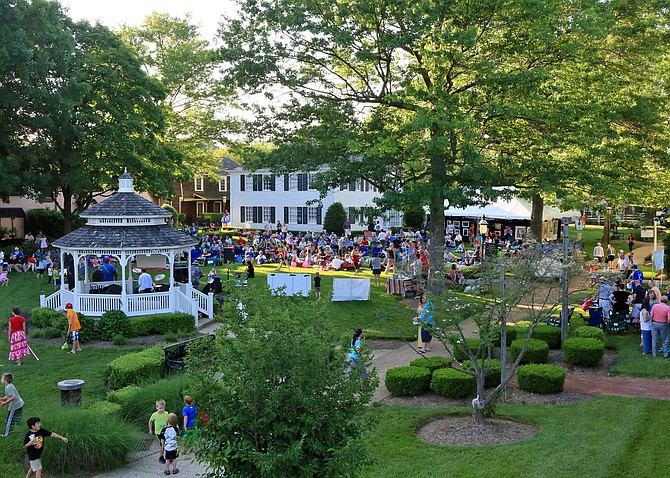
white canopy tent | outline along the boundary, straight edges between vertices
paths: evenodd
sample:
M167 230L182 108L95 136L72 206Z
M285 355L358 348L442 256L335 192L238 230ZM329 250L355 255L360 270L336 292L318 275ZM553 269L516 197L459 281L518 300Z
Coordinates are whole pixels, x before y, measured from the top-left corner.
M471 206L464 208L453 208L445 209L444 213L446 217L464 217L476 219L480 218L484 215L488 219L519 220L531 220L532 205L530 201L520 198L514 197L510 199L499 199L494 203L484 206ZM545 206L543 210L543 220L547 220L565 217L580 217L581 213L575 210L563 211L556 207L550 206ZM447 203L444 207L448 207Z

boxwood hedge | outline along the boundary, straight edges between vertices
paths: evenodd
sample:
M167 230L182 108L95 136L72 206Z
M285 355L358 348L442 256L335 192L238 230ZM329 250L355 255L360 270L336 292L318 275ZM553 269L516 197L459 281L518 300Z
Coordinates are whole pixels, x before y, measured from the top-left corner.
M557 393L563 391L566 373L562 368L544 364L531 364L527 365L518 366L517 373L519 388L535 393Z
M168 314L160 314L134 317L129 319L129 333L131 337L144 335L185 332L191 332L195 330L195 321L192 315L184 313L170 313Z
M561 349L561 329L544 324L537 325L533 331L533 338L545 341L548 345L550 349Z
M452 362L450 358L438 356L433 356L431 357L422 357L411 361L409 365L415 367L421 367L428 368L432 372L438 369L450 367Z
M406 366L404 367L392 368L387 371L385 378L385 386L392 395L397 396L411 396L420 395L424 393L429 389L432 373L430 369L425 367L420 367Z
M530 339L527 350L520 363L524 364L535 363L547 363L549 347L546 342L538 339ZM510 354L515 361L521 352L526 341L525 337L520 339L515 339L512 343L510 349Z
M590 367L597 366L601 361L604 355L605 345L603 341L593 338L570 338L565 341L563 349L565 361L571 364Z
M462 340L459 336L453 335L448 338L449 343L452 345L452 349L455 359L461 362L468 359ZM476 353L478 349L482 342L482 339L472 338L466 338L465 341L470 348L473 353Z
M491 388L495 387L499 385L501 381L501 365L500 361L495 359L491 359L490 363L490 368L489 372L485 375L485 388ZM463 362L463 368L474 370L472 363L472 361L468 360ZM489 362L487 358L483 360L479 360L480 366L486 367L489 366Z
M589 326L582 326L577 328L574 332L574 336L577 338L590 338L599 340L604 342L604 332L601 328Z
M106 371L106 377L108 385L114 389L124 387L128 385L140 383L147 380L151 380L162 377L166 374L165 357L164 352L161 346L157 346L138 352L130 353L126 355L119 357L108 364Z
M458 369L448 368L436 370L433 374L431 385L432 390L439 395L451 398L462 398L475 395L476 389L476 381L474 377Z

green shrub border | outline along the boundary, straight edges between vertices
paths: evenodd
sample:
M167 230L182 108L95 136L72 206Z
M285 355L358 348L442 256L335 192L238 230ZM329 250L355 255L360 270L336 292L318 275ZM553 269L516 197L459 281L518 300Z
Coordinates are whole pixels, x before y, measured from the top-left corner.
M108 364L106 371L106 380L108 384L112 389L116 389L149 380L153 380L165 376L167 371L165 363L165 356L162 346L157 346L138 352L130 353L126 355L119 357Z

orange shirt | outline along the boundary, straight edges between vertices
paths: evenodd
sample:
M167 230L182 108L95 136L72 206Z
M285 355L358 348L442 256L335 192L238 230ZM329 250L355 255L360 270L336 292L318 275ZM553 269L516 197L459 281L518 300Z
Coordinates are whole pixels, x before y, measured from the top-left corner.
M69 332L73 332L78 330L81 328L77 313L72 309L67 309L67 316L69 327Z

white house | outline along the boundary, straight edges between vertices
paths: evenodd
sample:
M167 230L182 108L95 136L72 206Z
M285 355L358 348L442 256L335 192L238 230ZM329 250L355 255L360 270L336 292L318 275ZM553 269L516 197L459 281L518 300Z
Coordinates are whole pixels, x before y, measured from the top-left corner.
M319 192L310 186L316 173L295 173L276 175L268 170L246 171L241 168L229 170L230 178L230 203L231 227L262 228L267 220L275 225L278 220L290 230L299 231L319 231L323 229L323 220L326 212L333 203L340 202L349 214L353 230L362 230L367 229L359 209L374 206L373 198L380 196L378 190L364 180L358 180L338 188L330 190L325 197L320 200ZM377 218L385 229L402 226L402 214L396 211L390 211L382 217Z

